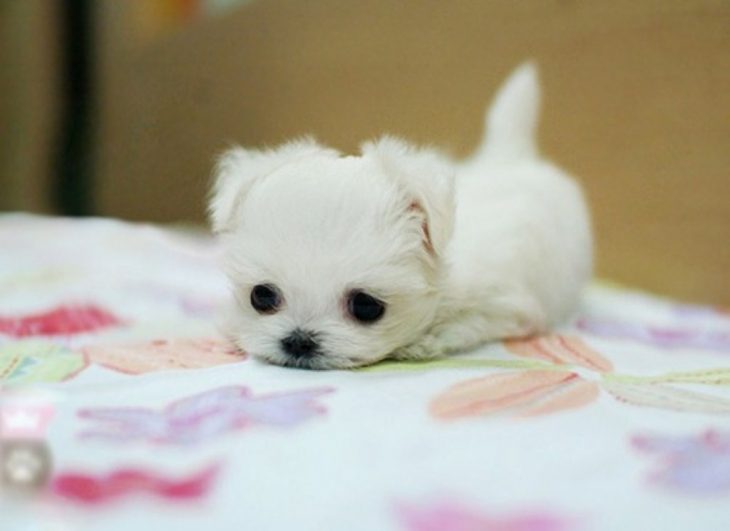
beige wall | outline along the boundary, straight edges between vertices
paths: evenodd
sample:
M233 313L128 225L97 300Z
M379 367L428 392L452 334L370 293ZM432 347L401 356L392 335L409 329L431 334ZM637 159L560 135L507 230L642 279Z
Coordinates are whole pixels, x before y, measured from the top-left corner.
M383 132L401 134L416 141L438 143L464 155L479 137L484 106L505 74L526 57L536 58L542 70L545 96L541 140L545 152L580 177L592 202L598 239L598 265L601 276L687 299L730 305L730 2L704 0L582 1L424 1L262 0L238 9L227 16L198 21L159 40L136 46L125 3L109 1L102 10L102 106L99 167L99 203L102 214L147 220L203 219L204 197L212 156L228 143L271 144L308 131L341 149L354 150L358 142Z
M58 83L59 77L57 48L58 12L56 3L43 0L24 0L12 2L0 2L0 210L16 210L49 211L51 207L50 183L55 126L58 121Z

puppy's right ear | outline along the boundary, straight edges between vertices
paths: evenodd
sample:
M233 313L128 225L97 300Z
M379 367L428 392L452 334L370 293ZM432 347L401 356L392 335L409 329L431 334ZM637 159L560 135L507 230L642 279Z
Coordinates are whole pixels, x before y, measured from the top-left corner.
M447 158L434 149L419 149L393 137L385 136L376 141L363 144L361 149L364 155L375 156L386 171L395 181L402 192L407 206L406 213L410 216L414 214L421 219L423 243L431 255L441 256L452 235L454 216L454 188L453 169Z
M217 233L233 231L238 224L240 209L247 194L255 183L289 162L305 157L317 154L321 155L338 156L338 152L322 147L310 138L289 143L273 150L258 150L235 147L226 151L218 158L213 175L213 184L209 198L208 211L213 231Z

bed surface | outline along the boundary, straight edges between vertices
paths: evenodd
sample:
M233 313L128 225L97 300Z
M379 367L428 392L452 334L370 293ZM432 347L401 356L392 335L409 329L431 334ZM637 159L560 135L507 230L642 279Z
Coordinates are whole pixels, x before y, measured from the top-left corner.
M229 287L215 265L219 250L207 236L103 219L77 220L0 215L0 459L5 467L11 449L23 444L46 449L52 461L46 486L32 495L22 494L6 478L0 498L0 529L117 530L282 529L287 530L502 531L730 529L730 313L718 308L681 304L603 283L591 286L576 319L549 337L493 344L466 355L420 363L384 363L356 371L313 372L267 366L234 351L219 334L216 322L229 297Z

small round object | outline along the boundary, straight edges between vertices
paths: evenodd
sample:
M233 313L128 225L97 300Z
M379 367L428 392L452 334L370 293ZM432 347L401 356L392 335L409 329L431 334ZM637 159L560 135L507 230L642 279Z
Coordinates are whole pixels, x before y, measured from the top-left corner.
M261 284L253 287L250 296L250 301L253 308L258 312L264 314L268 314L275 313L280 307L282 302L282 298L277 288L271 284Z
M361 323L368 324L373 323L381 319L385 312L386 304L378 299L360 290L354 290L348 295L347 306L348 313L356 320Z

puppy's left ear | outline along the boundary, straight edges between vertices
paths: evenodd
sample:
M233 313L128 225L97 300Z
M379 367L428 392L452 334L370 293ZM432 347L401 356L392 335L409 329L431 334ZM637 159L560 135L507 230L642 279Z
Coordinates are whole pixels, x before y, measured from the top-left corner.
M400 140L390 137L384 137L376 141L363 144L361 149L364 156L370 155L377 158L387 174L395 179L397 185L406 196L408 210L417 214L422 219L422 235L427 251L439 257L452 236L455 206L454 199L454 172L452 166L444 155L434 150L419 149Z
M340 156L336 151L323 147L310 138L306 137L273 149L265 150L247 149L240 147L231 148L219 157L214 172L212 189L210 194L208 210L213 232L218 233L231 231L237 228L240 208L246 196L255 183L264 178L284 165L302 158L315 155Z

